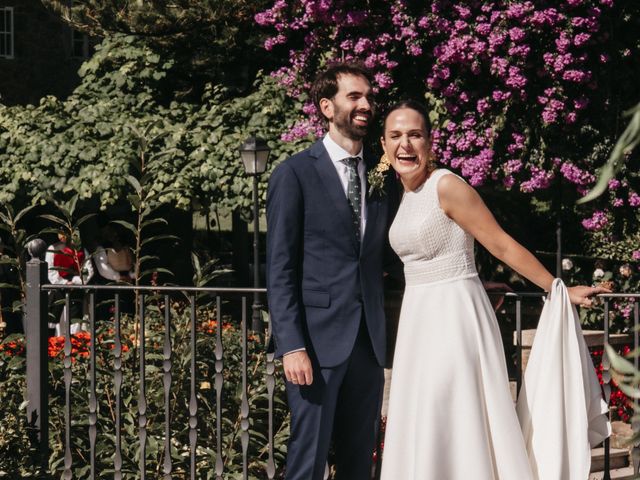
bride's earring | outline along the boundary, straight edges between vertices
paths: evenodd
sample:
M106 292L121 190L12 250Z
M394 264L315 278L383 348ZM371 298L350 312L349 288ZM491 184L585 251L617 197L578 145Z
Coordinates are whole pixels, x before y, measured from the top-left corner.
M427 167L427 168L429 172L433 171L436 167L436 160L433 153L431 153L428 155L427 162L428 160Z

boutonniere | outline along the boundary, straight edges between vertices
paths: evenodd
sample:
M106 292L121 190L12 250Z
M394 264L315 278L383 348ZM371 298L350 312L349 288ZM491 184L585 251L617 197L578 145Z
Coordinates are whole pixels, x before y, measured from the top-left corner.
M386 194L384 188L385 178L386 174L390 167L390 163L388 158L386 154L383 154L378 164L368 173L368 177L369 189L368 193L370 197L375 193L378 192L383 195Z

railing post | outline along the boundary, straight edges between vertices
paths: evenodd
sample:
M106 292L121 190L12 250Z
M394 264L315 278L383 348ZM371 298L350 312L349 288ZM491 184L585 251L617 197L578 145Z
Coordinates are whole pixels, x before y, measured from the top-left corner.
M47 294L40 288L47 280L47 264L38 257L40 252L36 251L39 244L34 245L30 244L28 249L33 258L27 262L26 275L26 303L25 307L26 321L26 382L27 390L26 395L28 403L26 408L31 440L37 452L38 457L37 461L41 469L41 474L44 478L47 474L49 457L48 438L48 313Z

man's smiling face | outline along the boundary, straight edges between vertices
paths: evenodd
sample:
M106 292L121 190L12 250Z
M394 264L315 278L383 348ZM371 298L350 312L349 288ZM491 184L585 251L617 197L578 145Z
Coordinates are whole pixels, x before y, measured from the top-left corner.
M338 92L329 102L327 116L338 132L345 137L357 141L362 140L366 135L373 118L374 112L373 96L371 86L365 77L345 74L338 77Z

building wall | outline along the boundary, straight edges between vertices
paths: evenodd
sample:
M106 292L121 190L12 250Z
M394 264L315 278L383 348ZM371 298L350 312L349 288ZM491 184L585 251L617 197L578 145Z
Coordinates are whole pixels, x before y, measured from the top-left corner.
M62 98L68 96L79 82L77 72L83 59L72 57L72 31L56 15L45 8L39 0L0 0L0 8L6 6L14 8L14 58L9 59L0 57L0 103L7 105L24 104L37 104L42 96L53 95Z

